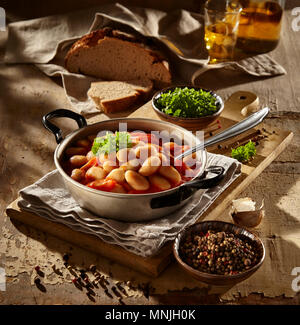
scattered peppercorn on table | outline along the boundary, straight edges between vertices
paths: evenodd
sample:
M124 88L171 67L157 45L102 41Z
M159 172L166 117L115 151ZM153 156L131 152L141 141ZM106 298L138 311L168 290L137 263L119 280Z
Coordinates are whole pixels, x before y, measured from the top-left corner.
M9 204L17 198L20 189L32 183L54 168L53 153L56 145L51 137L41 126L41 116L58 107L70 108L62 88L33 67L28 65L13 65L7 66L1 63L0 76L0 87L2 91L0 103L1 128L0 141L1 152L0 159L1 172L0 177L0 207L2 212L0 222L2 233L0 240L0 267L5 268L6 274L6 291L0 291L0 304L167 304L207 304L211 303L262 304L300 304L300 296L292 282L296 277L292 272L294 268L300 266L299 217L300 202L298 194L300 190L299 147L299 106L300 90L297 86L300 55L298 49L300 45L300 34L291 29L292 16L291 9L297 6L297 0L289 1L285 16L282 44L270 55L283 65L287 71L287 75L265 80L259 79L232 71L211 71L202 76L199 86L214 90L225 99L237 90L248 90L258 95L261 104L267 104L272 110L265 124L268 131L272 132L273 128L292 131L295 135L290 145L274 162L241 193L240 197L248 196L259 202L265 198L265 216L260 225L252 230L263 239L266 249L266 260L260 270L247 280L231 288L211 288L187 277L174 262L155 280L95 254L6 217L4 211ZM0 48L3 55L7 33L0 33ZM63 121L63 129L67 132L73 131L74 125L70 122ZM230 222L229 211L225 209L218 219ZM99 116L89 118L89 123L96 122ZM264 144L264 149L268 150L267 140ZM246 257L244 261L245 267L248 262ZM259 153L256 159L260 159Z

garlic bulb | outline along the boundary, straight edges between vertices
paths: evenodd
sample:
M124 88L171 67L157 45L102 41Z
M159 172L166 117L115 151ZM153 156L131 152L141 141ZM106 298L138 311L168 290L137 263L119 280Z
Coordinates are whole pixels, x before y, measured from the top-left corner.
M232 208L230 213L235 223L241 226L250 227L255 227L259 225L264 215L264 201L263 199L259 209L256 209L256 202L254 202L251 198L247 197L245 198L238 199L232 201Z

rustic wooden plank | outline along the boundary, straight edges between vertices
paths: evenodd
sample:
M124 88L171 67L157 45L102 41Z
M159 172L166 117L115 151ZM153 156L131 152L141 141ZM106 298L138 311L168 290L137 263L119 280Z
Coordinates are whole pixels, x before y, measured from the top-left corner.
M261 162L256 168L245 165L242 165L242 174L240 178L236 182L230 186L230 191L229 189L222 193L210 208L206 211L205 216L206 219L214 219L218 217L230 204L232 200L233 200L249 186L263 171L266 168L272 163L289 144L292 140L293 134L291 131L284 139L273 151L273 152L264 158ZM222 202L222 205L217 203Z
M122 248L116 245L112 245L100 240L96 236L75 231L68 227L62 224L53 222L32 213L26 211L22 211L18 206L18 198L8 206L6 210L7 216L22 222L30 226L66 241L110 259L112 259L116 262L155 278L162 272L172 259L170 244L165 246L160 250L159 254L149 258L145 258L129 252Z

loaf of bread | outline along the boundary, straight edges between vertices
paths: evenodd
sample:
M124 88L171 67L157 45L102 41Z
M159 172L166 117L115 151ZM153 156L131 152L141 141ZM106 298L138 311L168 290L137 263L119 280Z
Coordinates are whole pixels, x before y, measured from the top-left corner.
M127 82L123 81L105 81L93 82L88 92L89 98L90 96L98 108L106 113L112 113L126 110L130 108L142 100L146 99L149 95L153 87L153 83L149 80L135 80Z
M75 42L68 52L65 58L65 66L67 70L73 73L79 73L107 80L125 81L138 79L143 81L150 80L153 82L155 88L161 88L167 86L171 83L171 75L168 62L162 58L160 54L146 46L143 41L131 35L109 28L105 28L100 30L94 31Z

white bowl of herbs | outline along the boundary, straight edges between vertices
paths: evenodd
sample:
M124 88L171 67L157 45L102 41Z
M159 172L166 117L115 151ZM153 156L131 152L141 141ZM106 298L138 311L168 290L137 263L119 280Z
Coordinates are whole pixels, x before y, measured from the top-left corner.
M198 87L184 86L172 86L159 91L152 97L152 106L154 110L161 119L179 125L188 129L198 129L205 128L216 120L220 116L222 111L224 108L224 104L222 98L212 91Z

